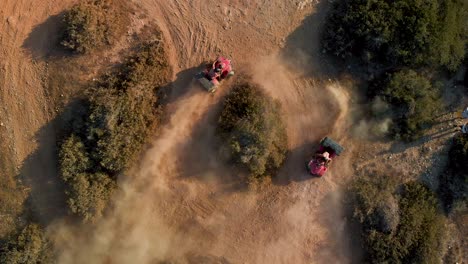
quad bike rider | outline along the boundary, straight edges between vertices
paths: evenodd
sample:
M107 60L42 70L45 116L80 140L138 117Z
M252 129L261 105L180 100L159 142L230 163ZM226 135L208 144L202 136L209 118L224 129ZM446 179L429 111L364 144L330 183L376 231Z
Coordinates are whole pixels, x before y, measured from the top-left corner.
M331 139L326 137L321 140L319 149L315 153L312 159L306 163L306 168L308 172L312 175L317 176L323 176L327 171L332 159L341 154L345 149L337 143Z
M224 57L219 56L212 64L208 65L202 72L198 73L195 77L203 86L206 89L210 92L215 92L218 86L222 80L230 76L234 75L234 70L233 72L232 67L231 60Z
M330 154L326 151L322 153L319 152L315 154L315 158L317 162L320 166L324 166L328 167L329 163L331 163L332 159L330 158Z

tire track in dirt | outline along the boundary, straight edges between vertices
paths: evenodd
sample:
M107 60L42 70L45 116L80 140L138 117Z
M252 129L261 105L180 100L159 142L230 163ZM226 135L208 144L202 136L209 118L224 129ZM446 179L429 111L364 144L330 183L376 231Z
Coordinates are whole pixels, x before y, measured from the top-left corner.
M338 82L327 83L288 70L287 65L278 54L281 42L311 9L298 10L299 1L227 1L223 4L216 1L166 1L162 3L150 0L144 0L140 4L157 22L163 31L171 48L171 59L179 72L166 111L170 118L131 178L121 181L122 192L116 199L113 211L89 230L71 230L66 226L58 226L54 230L61 253L59 263L152 263L162 260L175 260L181 263L193 263L197 256L213 256L235 263L349 263L339 242L343 224L339 206L339 183L348 177L347 157L340 157L329 174L324 179L311 179L303 169L303 163L319 139L334 129L346 114L346 100L341 101L334 97L343 91ZM231 56L238 69L254 69L254 79L263 85L269 94L281 101L288 129L291 153L276 182L253 192L239 187L237 172L223 163L216 154L217 141L214 137L217 104L226 90L213 96L186 82L195 71L188 69L213 56L218 52ZM332 134L341 137L338 130Z
M53 17L70 4L71 1L42 1L20 0L3 0L0 7L0 120L3 125L0 128L0 146L3 150L2 154L9 157L7 166L12 169L0 168L2 177L17 177L30 187L23 191L30 194L30 206L38 220L46 223L52 220L55 216L63 214L64 204L64 196L60 183L56 181L55 146L56 138L54 128L48 123L55 117L53 101L49 96L45 79L47 65L40 60L51 47L50 43L55 39L50 37L56 30L58 25L49 23L45 26L39 26L46 21L53 21Z

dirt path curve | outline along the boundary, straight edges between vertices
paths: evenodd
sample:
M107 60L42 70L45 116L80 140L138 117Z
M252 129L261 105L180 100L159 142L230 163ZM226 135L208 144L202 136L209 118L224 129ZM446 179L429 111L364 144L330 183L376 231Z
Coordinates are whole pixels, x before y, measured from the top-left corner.
M303 170L304 160L318 139L331 132L340 140L344 140L338 128L342 126L347 112L347 96L338 81L324 81L305 72L293 73L288 70L289 62L283 60L281 55L289 34L300 25L304 17L314 12L314 1L257 0L201 1L165 1L143 0L138 3L161 27L171 48L171 59L178 73L167 110L168 121L132 177L120 183L123 189L111 214L98 223L92 233L81 230L77 234L64 227L57 227L57 244L61 246L60 263L158 263L163 260L173 260L179 263L350 263L346 240L343 236L344 223L339 205L341 197L337 187L349 177L348 157L343 157L334 164L332 172L322 179L311 179ZM281 101L287 122L291 153L277 180L272 184L254 191L240 187L236 179L236 172L222 163L217 156L214 126L218 104L225 90L212 97L190 82L194 66L217 54L226 54L232 58L238 68L255 68L255 78L274 97Z

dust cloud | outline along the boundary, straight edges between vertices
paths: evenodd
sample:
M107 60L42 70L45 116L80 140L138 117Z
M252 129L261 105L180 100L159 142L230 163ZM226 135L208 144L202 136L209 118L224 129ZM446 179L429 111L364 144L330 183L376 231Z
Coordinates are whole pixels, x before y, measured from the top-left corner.
M352 132L353 136L359 139L374 139L381 138L388 134L393 124L391 117L389 114L390 108L388 104L378 96L370 103L369 110L371 115L364 113L363 107L353 109L350 114L356 124L353 127Z
M124 179L119 182L120 190L114 199L115 203L108 215L92 226L88 227L79 225L74 227L63 223L58 224L50 229L59 253L58 263L151 263L171 257L177 257L187 252L188 245L194 245L190 238L179 232L164 219L164 201L171 202L175 195L170 182L175 175L177 162L173 160L175 156L174 150L190 138L191 127L196 123L203 106L209 98L204 94L197 94L192 96L193 92L182 98L176 105L168 107L176 108L169 121L141 163L140 168L136 168L133 176ZM197 195L194 187L185 185L186 188L177 190L185 196L192 197Z
M340 183L350 175L349 156L343 154L333 165L333 170L322 179L312 179L303 168L303 164L320 139L328 134L340 142L346 142L346 127L349 99L344 89L338 81L324 81L301 77L289 71L278 55L260 59L262 65L256 65L254 80L262 84L267 93L281 102L288 133L290 152L282 170L270 185L263 189L254 191L239 187L236 181L238 172L227 166L218 158L214 133L214 122L221 95L211 96L197 87L173 87L180 90L188 88L188 92L166 107L170 117L137 168L119 181L120 189L108 214L92 226L75 225L70 223L56 223L49 230L58 251L58 262L67 264L80 263L158 263L169 260L178 263L350 263L346 238L346 222L342 215ZM346 145L347 151L351 152L351 146Z

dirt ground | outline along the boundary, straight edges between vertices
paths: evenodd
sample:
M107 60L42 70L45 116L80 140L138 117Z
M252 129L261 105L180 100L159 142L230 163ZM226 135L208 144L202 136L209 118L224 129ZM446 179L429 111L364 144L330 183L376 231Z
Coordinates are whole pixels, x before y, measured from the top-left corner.
M1 236L11 231L18 216L21 212L22 204L31 192L34 197L38 190L35 186L33 191L28 187L24 187L33 185L39 187L44 195L30 200L35 204L36 211L44 215L53 215L63 207L62 190L49 175L55 175L55 133L51 126L46 125L55 117L54 102L50 97L45 82L47 66L44 62L34 59L40 57L49 47L49 33L55 30L56 26L38 29L37 26L47 20L54 21L53 17L69 5L66 1L40 1L20 0L18 1L2 1L0 8L0 142L1 149L0 180L9 184L2 185L2 191L9 190L17 195L14 203L2 200L2 216L0 220ZM43 143L43 147L38 150L39 141ZM23 182L25 186L17 183L16 179ZM2 195L3 199L8 198Z
M101 70L113 65L121 59L121 53L124 53L134 39L135 32L142 31L143 23L149 19L139 19L144 16L140 10L131 10L131 24L126 35L109 50L85 57L71 56L58 46L61 29L61 20L64 11L73 5L76 1L39 1L21 0L19 1L3 1L0 8L0 146L2 150L0 157L0 198L2 202L0 209L0 237L13 230L16 222L31 218L46 225L66 215L66 207L62 184L57 175L56 147L63 122L70 114L65 107L71 97L79 93L84 83L91 80L98 75ZM23 204L32 210L32 214L23 214Z
M429 167L444 153L447 140L453 135L445 121L450 112L433 131L449 130L410 145L367 141L356 136L356 104L352 94L353 81L339 76L322 56L319 47L319 33L329 1L270 0L174 1L140 0L135 2L137 14L132 21L132 27L139 27L153 19L161 29L170 48L170 59L175 73L172 91L167 97L166 120L139 164L119 182L121 188L108 215L93 226L77 226L53 218L45 221L59 252L59 263L159 263L166 260L181 263L357 263L361 253L348 234L349 225L344 216L342 189L354 175L354 170L364 171L398 169L403 176L418 177L427 169L429 183L433 184L437 171ZM48 125L55 117L56 99L51 98L44 81L48 64L42 59L52 47L50 37L56 35L56 17L75 1L46 1L8 0L0 8L0 122L0 146L6 151L2 153L2 179L16 175L22 175L33 188L31 200L40 216L59 215L64 207L59 184L55 179L55 128ZM208 94L191 81L197 65L217 55L232 57L236 73L250 73L257 82L261 83L269 94L281 102L288 132L290 153L284 167L271 183L248 188L239 181L238 172L220 161L214 129L222 98L227 92L228 83L214 95ZM346 152L333 163L331 171L323 178L310 178L303 169L305 161L324 135L330 135L346 147ZM112 54L108 54L108 64L116 60ZM88 70L88 78L98 70ZM365 147L375 151L358 152ZM11 219L1 218L2 225ZM397 159L406 161L393 163Z
M318 30L322 19L325 7L322 3L318 14L316 4L310 1L279 1L175 1L160 3L153 1L142 1L138 3L162 29L171 48L171 57L176 73L173 90L166 108L167 122L131 178L122 180L123 193L118 196L114 210L98 224L92 235L80 235L60 225L54 231L63 253L60 262L67 263L93 262L130 263L152 263L157 260L171 260L183 263L196 263L199 258L231 263L350 263L353 259L353 253L349 251L348 238L344 235L345 223L340 205L342 197L339 188L350 176L349 158L353 148L348 146L348 155L339 158L330 173L323 179L311 179L303 168L304 162L320 138L328 134L345 143L346 118L349 102L346 90L338 80L328 76L324 65L320 74L310 73L322 63L318 58ZM196 71L195 67L207 59L213 58L218 54L232 57L237 72L252 72L254 80L262 84L270 95L281 101L288 130L290 154L284 168L271 185L260 186L255 190L248 189L239 182L237 172L226 165L218 158L214 133L215 120L220 101L227 88L214 95L207 94L192 82L191 78Z

